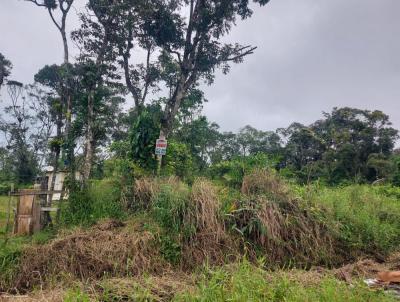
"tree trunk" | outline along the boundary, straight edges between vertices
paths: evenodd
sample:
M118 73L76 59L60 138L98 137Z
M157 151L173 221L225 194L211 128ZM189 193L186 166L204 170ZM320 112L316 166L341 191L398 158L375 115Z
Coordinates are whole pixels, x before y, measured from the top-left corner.
M75 170L74 149L75 145L74 143L74 139L71 132L72 118L72 98L70 94L70 92L69 91L66 95L67 99L66 110L65 133L64 137L66 143L66 147L67 167L68 168L71 179L73 182L75 179Z
M161 122L160 137L168 137L172 129L173 123L176 115L180 107L181 103L185 96L187 91L185 83L185 79L186 78L182 77L178 84L178 85L173 95L167 104L164 113L163 118Z
M84 164L83 175L84 181L87 181L90 177L91 173L94 154L94 92L93 90L89 92L88 99L88 103L87 124L87 128L85 142L85 160Z
M65 31L65 29L62 33L63 46L64 50L64 63L66 63L66 65L69 61L69 52L67 39Z
M54 191L55 188L56 176L59 169L58 164L60 157L61 150L61 146L59 144L58 146L59 140L62 136L62 110L60 111L58 115L57 120L57 133L56 137L58 141L56 146L54 146L53 166L53 170L50 182L50 186L47 190ZM51 217L49 212L44 212L44 217L43 222L44 226L51 224ZM50 194L45 197L47 197L46 204L47 207L51 206L52 202L53 195L51 192Z

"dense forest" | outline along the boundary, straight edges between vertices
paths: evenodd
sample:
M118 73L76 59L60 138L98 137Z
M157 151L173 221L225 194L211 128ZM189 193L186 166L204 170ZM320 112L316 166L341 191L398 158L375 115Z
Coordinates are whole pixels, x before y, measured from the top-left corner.
M74 0L25 0L23 4L46 13L48 23L59 35L60 63L50 62L38 70L30 83L22 83L13 78L13 68L19 64L0 52L0 256L0 300L21 298L27 301L374 301L395 301L389 282L376 278L379 290L371 290L363 281L385 271L398 270L400 259L400 166L399 131L393 127L389 115L379 110L347 107L328 108L310 125L288 120L284 129L257 129L249 125L237 125L237 132L227 132L203 113L205 103L220 101L207 98L204 91L219 76L224 76L259 50L254 46L231 40L233 29L257 10L268 10L270 0L88 0L83 10L75 11ZM19 218L32 217L21 212L21 201L31 195L32 214L37 205L38 229L18 234ZM57 173L52 173L43 189L43 177L49 171L65 173L59 199L53 199ZM167 140L166 155L156 154L156 140ZM79 15L79 27L68 32L71 12Z

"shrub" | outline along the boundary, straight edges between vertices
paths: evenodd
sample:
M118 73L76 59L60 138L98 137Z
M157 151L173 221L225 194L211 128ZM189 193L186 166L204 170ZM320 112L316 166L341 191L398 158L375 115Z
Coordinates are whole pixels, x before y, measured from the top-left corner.
M255 169L262 169L275 167L278 159L263 153L258 154L244 157L238 157L233 159L229 161L223 161L214 165L210 167L209 172L210 176L214 179L218 180L227 185L238 188L242 185L243 177L248 174Z
M167 153L165 157L165 165L162 170L162 173L166 175L176 175L176 176L184 179L189 178L193 175L194 166L192 156L190 152L189 147L185 144L170 140L168 143L168 148Z
M93 181L89 187L88 193L92 202L93 214L95 221L105 218L122 219L126 217L125 205L121 197L122 187L118 180L112 178L110 179L105 179L98 181Z
M125 205L121 197L122 186L116 179L104 179L97 181L93 181L86 187L71 191L68 201L69 201L65 208L61 212L62 223L66 225L90 225L101 219L106 218L122 219L126 216Z
M65 225L89 225L94 223L95 221L93 214L93 204L91 199L87 188L73 190L69 194L68 201L67 205L63 208L61 208L61 213L60 215L61 219L61 223Z

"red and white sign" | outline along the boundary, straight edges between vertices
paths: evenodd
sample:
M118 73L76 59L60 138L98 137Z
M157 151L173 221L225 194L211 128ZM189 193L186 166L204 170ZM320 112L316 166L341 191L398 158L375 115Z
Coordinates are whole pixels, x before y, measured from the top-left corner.
M167 140L163 139L157 139L156 144L155 154L158 155L166 155L167 144Z

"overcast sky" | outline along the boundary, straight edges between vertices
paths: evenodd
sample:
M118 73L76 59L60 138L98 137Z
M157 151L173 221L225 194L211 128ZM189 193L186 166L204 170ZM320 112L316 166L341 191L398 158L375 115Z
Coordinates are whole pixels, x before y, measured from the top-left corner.
M295 121L308 124L321 117L321 111L330 111L333 107L348 106L371 110L378 109L390 115L395 127L400 130L400 0L271 0L270 4L262 8L256 8L253 18L239 23L228 40L258 46L256 53L246 59L243 64L234 66L228 75L218 74L213 86L205 88L208 103L205 107L205 112L209 119L218 123L222 129L235 131L248 124L264 130L273 130L279 127L285 127ZM46 64L59 63L63 60L60 37L45 11L21 0L0 0L0 51L13 62L14 68L11 78L26 83L32 82L34 74ZM74 12L69 21L70 29L78 27L79 23ZM81 10L84 0L76 0L75 10Z

